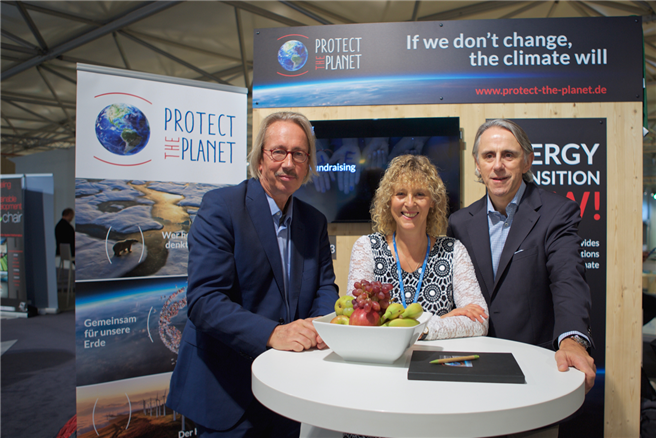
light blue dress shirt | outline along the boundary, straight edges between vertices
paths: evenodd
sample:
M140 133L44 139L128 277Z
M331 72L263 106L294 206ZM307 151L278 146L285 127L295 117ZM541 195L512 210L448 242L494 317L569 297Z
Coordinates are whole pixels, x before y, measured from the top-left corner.
M495 210L494 205L487 194L487 211L491 251L494 276L496 280L497 271L500 257L506 242L514 216L526 188L526 183L522 180L520 187L511 201L506 208L507 217Z
M287 314L287 323L291 322L291 314L289 304L289 296L288 285L290 284L291 264L291 242L290 238L293 207L293 197L291 197L287 206L287 213L284 215L273 199L266 193L276 233L277 240L281 257L284 283L284 295Z

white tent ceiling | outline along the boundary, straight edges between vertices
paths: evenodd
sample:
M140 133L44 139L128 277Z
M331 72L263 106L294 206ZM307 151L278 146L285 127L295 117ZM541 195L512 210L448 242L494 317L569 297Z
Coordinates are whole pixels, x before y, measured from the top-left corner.
M238 1L1 1L1 127L2 155L8 157L39 152L50 149L75 147L76 62L206 81L210 81L250 88L252 83L253 31L257 28L379 22L476 19L616 16L639 15L643 20L646 82L650 133L644 140L645 187L656 185L656 1Z

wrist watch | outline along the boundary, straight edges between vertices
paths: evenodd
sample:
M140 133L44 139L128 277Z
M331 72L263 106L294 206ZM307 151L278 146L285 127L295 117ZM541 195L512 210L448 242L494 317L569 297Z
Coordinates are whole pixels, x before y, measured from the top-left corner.
M586 350L588 350L590 346L590 343L586 339L579 335L572 335L565 338L566 339L571 339L578 343L580 345Z
M418 340L424 340L427 336L429 332L429 328L427 327L425 327L424 331L422 333L419 337Z

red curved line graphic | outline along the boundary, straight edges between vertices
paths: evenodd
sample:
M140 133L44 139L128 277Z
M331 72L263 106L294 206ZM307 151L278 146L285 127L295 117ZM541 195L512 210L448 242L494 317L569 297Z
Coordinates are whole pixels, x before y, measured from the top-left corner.
M303 37L308 39L310 38L306 36L301 34L287 34L289 35L285 35L278 38L276 39L278 40L289 37L294 36L298 36Z
M95 98L108 95L115 95L113 94L121 95L125 95L138 98L139 99L143 100L148 103L152 105L152 102L149 101L139 96L133 94L118 92L109 92L111 93L106 93L95 96L93 97Z
M101 159L95 156L93 157L98 160L107 164L118 166L136 166L148 163L149 162L153 159L145 161L141 163L131 164L121 164L109 162Z
M278 72L276 73L278 74L287 77L295 77L300 76L309 72L307 71L304 72L299 74L293 75L289 75Z

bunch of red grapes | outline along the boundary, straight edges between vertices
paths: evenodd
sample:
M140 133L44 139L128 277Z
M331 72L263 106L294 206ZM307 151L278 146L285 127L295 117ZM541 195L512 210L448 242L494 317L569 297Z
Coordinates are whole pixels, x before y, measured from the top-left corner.
M363 309L364 313L368 313L372 310L380 314L384 313L390 303L390 293L393 288L392 284L385 283L385 284L378 281L370 282L366 280L362 280L354 283L353 297L355 297L353 301L353 306L355 310L359 309Z

